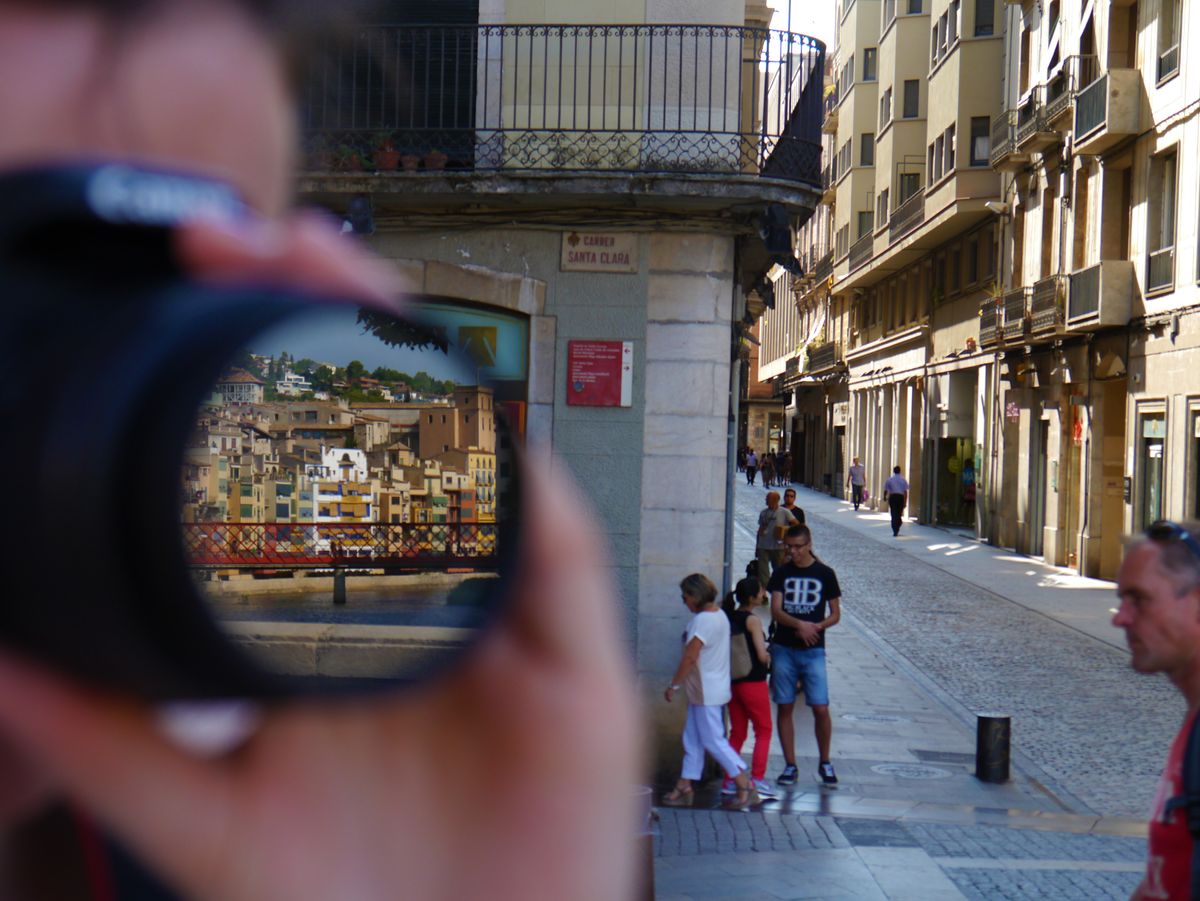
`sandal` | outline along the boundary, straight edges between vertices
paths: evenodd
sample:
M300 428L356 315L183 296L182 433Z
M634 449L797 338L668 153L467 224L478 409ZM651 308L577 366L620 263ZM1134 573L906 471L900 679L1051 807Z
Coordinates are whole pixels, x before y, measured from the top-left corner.
M690 804L694 795L694 789L691 787L684 788L678 785L674 789L662 796L662 803L669 806L679 806Z
M745 787L738 787L735 795L730 803L730 807L734 809L745 809L759 801L752 783L748 783Z

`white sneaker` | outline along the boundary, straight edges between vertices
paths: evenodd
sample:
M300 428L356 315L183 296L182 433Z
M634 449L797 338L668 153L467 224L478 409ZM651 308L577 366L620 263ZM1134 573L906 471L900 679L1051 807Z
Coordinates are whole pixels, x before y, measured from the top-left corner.
M774 786L770 785L766 780L752 780L753 787L760 797L767 799L777 799L778 793Z

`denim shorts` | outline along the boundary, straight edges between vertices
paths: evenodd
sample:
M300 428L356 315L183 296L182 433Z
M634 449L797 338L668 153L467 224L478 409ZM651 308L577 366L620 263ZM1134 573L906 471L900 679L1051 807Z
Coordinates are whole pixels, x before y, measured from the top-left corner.
M825 648L796 648L773 644L770 649L771 662L770 691L772 701L777 704L795 703L797 683L802 681L806 705L811 706L828 706L829 698Z

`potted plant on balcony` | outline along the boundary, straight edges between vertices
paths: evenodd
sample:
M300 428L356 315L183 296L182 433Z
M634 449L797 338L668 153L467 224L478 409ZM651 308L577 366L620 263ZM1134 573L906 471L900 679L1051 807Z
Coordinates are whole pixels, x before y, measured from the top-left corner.
M424 161L427 170L435 171L439 171L445 168L449 158L446 153L438 149L431 149L425 154Z
M415 151L409 150L400 154L400 164L403 170L409 172L413 172L418 170L421 162L421 155Z
M378 171L393 171L397 169L400 163L401 153L395 148L392 132L380 132L375 136L372 157L374 168Z
M334 153L334 169L341 171L358 171L364 169L364 161L361 153L356 147L348 143L343 143L337 147Z

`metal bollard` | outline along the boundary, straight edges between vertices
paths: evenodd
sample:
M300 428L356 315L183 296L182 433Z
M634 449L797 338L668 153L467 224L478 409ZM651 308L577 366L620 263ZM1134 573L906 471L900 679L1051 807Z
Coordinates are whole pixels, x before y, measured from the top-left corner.
M346 602L346 576L344 570L339 568L335 570L333 580L333 604L338 605L344 605Z
M977 713L976 777L982 781L992 783L1003 783L1009 781L1010 775L1011 715L998 713Z

